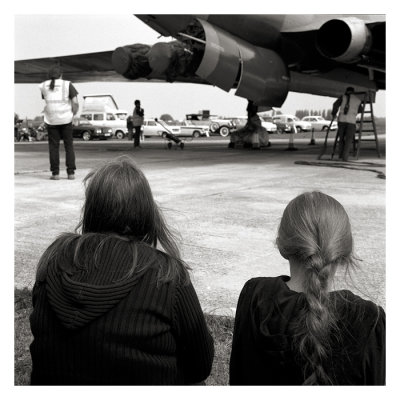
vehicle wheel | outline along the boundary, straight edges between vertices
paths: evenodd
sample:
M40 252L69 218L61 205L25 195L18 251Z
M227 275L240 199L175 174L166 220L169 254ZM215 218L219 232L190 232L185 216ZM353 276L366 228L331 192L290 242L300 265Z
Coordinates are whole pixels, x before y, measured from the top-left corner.
M116 138L120 140L123 139L125 135L124 134L122 131L117 131L115 134Z
M222 137L225 137L229 136L230 132L229 128L226 126L222 126L219 131L219 132Z
M284 131L281 127L277 127L277 132L276 130L277 134L283 134L284 132Z
M192 135L194 138L199 138L200 136L200 132L196 130L195 130Z
M82 138L84 141L88 141L91 140L91 133L88 131L84 131L82 134Z
M303 132L303 130L300 126L296 126L297 133L298 132Z
M210 129L212 132L216 132L219 128L219 124L216 122L212 123L211 122Z
M161 136L163 136L161 137L165 139L167 137L167 133L163 132Z
M328 126L323 126L322 129L322 131L324 131L328 130Z

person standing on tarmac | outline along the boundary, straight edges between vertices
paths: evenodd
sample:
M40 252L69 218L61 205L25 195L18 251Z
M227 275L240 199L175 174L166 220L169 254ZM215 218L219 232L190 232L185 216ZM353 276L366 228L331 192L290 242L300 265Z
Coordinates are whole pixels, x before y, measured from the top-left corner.
M134 133L134 148L141 147L140 144L141 128L143 124L144 120L144 110L141 106L140 100L135 100L134 105L135 103L134 111L133 109L132 121L135 132Z
M133 130L133 126L132 117L130 114L127 118L127 124L128 136L128 140L132 140L134 135Z
M354 92L354 87L348 87L343 96L341 96L333 103L332 116L334 119L340 107L338 119L338 133L337 133L339 140L339 158L347 161L356 130L356 118L358 113L361 112L361 100Z
M66 157L66 166L68 178L71 180L75 178L75 172L76 168L75 161L75 155L73 145L73 137L72 120L74 115L78 112L79 106L77 98L77 91L71 82L62 79L62 70L58 65L53 67L49 71L49 80L42 82L39 86L42 96L46 103L44 111L44 121L46 125L48 133L49 154L51 175L50 179L55 180L60 180L59 172L60 166L59 149L60 139L63 139Z

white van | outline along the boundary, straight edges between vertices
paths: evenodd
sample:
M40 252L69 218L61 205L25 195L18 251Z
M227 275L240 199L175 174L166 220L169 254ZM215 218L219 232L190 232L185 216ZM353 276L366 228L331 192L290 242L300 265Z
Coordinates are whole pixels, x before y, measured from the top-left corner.
M97 125L110 127L113 131L113 134L119 139L124 138L128 132L126 125L126 121L128 114L126 110L119 109L112 95L108 94L95 94L93 95L87 95L83 96L84 101L83 102L82 111L79 116L80 117L92 122Z
M97 125L111 127L116 138L121 139L125 137L128 131L126 126L127 112L123 110L94 111L86 110L80 114L80 118L84 118L93 123Z

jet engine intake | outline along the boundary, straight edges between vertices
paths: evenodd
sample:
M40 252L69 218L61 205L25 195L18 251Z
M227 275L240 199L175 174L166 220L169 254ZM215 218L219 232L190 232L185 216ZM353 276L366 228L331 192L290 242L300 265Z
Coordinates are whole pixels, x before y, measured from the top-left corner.
M324 56L339 62L352 63L359 61L362 56L367 54L371 48L372 40L371 32L363 21L354 17L348 17L341 19L332 19L321 26L317 33L316 40L317 49Z

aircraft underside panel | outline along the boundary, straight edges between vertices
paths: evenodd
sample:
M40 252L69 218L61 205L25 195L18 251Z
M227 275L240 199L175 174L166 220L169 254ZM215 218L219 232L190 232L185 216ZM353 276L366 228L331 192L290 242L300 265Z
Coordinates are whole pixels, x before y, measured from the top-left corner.
M258 105L280 107L285 100L288 93L290 79L286 65L278 54L271 50L255 46L236 37L203 20L198 19L204 30L206 41L203 58L196 72L197 75L226 91L236 87L236 95L251 100Z

